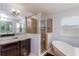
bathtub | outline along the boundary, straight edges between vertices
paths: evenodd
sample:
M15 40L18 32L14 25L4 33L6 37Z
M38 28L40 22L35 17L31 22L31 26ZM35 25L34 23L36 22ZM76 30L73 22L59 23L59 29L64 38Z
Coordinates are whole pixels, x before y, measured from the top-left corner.
M71 45L62 41L53 41L52 43L54 51L57 55L58 52L56 51L61 51L58 53L62 56L64 55L67 56L79 56L79 48L75 47L74 47Z

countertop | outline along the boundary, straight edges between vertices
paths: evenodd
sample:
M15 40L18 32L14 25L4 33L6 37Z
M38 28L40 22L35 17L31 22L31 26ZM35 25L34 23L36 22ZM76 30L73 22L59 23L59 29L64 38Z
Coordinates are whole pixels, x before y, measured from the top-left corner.
M30 34L23 34L21 35L17 35L8 37L4 37L0 38L0 45L8 44L11 43L24 40L31 38Z

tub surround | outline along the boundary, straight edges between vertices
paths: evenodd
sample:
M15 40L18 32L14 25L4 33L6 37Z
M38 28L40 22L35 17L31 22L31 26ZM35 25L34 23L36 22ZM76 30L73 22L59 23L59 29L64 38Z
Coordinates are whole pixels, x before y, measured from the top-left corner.
M54 53L59 56L65 56L63 55L68 56L79 56L79 48L73 46L69 44L62 41L56 41L56 40L52 42L53 48Z

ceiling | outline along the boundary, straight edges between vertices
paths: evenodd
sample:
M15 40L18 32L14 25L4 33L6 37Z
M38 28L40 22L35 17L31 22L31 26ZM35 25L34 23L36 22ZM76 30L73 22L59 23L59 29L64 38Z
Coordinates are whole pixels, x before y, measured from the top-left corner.
M0 10L6 9L4 10L9 10L13 8L15 8L21 10L22 13L29 12L33 13L34 14L41 13L45 15L52 15L62 11L74 8L79 7L79 4L77 3L12 3L4 4L6 3L1 3L0 6Z
M39 13L40 12L44 14L54 14L62 11L65 10L77 7L79 7L79 4L74 4L62 3L42 3L38 4L23 4L26 10L31 12L34 13Z

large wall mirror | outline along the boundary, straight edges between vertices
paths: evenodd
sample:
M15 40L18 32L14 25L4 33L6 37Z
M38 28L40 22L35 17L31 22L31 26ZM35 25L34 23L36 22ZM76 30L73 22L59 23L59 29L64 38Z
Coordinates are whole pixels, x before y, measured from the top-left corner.
M5 14L0 14L0 34L9 33L13 32L12 31L12 27L13 23L12 24L12 19L8 18Z
M14 34L19 33L26 33L25 30L26 32L25 19L24 18L20 18L19 16L18 20L14 17L12 17L6 14L2 13L0 13L0 34L9 34L16 33Z

